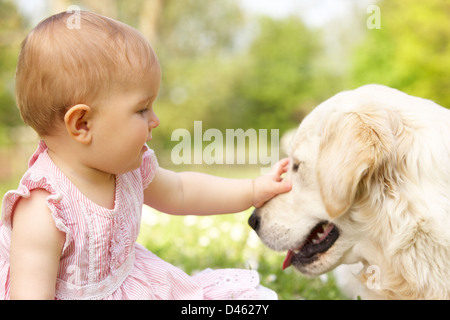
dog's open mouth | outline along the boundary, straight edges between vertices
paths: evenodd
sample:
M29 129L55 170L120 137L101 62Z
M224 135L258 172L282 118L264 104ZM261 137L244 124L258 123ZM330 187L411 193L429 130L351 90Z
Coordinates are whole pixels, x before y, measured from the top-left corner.
M333 223L326 221L322 221L314 227L304 242L295 250L289 250L283 263L283 270L289 267L293 263L298 263L302 265L308 264L316 260L319 254L327 251L339 237L339 230Z

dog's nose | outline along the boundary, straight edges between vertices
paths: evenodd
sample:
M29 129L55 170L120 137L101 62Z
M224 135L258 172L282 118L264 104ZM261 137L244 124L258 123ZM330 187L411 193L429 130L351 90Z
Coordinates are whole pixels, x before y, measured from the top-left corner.
M257 210L254 210L254 211L250 217L249 216L248 224L257 232L259 228L260 224L260 217L257 213Z

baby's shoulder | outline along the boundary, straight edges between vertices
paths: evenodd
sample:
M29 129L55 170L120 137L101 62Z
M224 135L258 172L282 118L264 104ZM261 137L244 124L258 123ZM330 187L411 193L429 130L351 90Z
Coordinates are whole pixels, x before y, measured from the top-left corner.
M30 221L40 221L40 219L44 217L47 218L51 214L51 210L47 205L47 199L51 193L43 189L36 189L30 191L28 197L21 197L17 202L14 211L13 221L18 219Z

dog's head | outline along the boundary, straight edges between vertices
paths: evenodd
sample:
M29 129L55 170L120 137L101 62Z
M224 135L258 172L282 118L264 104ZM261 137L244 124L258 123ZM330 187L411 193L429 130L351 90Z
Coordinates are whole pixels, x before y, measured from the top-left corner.
M292 181L292 190L274 198L252 214L249 223L268 247L278 251L288 251L283 267L293 266L305 274L313 276L329 271L341 263L352 263L359 260L358 244L364 241L364 211L366 207L375 205L372 201L383 201L382 197L395 185L392 169L395 165L394 138L395 122L387 111L373 106L356 103L351 93L339 94L320 105L303 120L292 141L289 153L291 166L285 178Z

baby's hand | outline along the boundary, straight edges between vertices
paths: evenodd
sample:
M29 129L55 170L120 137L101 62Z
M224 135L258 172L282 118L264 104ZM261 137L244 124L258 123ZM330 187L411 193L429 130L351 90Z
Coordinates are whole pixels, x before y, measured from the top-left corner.
M261 207L264 203L280 193L284 193L290 191L292 187L291 182L287 180L283 180L281 176L288 170L289 158L281 159L277 164L274 165L269 173L261 176L253 180L253 206L257 208Z

